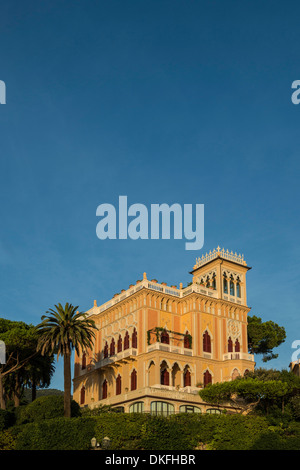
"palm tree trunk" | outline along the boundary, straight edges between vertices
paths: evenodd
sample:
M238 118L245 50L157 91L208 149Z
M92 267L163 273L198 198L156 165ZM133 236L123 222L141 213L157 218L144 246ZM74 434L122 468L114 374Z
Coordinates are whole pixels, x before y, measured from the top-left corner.
M72 417L71 416L71 355L69 350L64 352L64 358L64 416L68 418Z

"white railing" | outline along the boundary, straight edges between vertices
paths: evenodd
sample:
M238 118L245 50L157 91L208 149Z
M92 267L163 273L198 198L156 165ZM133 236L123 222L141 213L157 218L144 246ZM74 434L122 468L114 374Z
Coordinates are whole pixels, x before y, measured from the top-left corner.
M191 356L193 355L193 353L192 349L187 348L183 348L163 343L157 342L152 344L147 347L147 352L151 352L152 351L157 350L174 353Z
M231 252L228 250L225 251L224 247L221 251L220 247L217 247L217 249L215 249L196 259L196 263L194 267L194 269L198 268L207 263L218 257L219 257L238 263L242 265L246 265L246 263L244 259L244 255L239 254Z
M198 394L200 389L197 387L188 386L186 387L182 387L176 386L178 387L167 385L155 384L148 387L151 391L155 391L159 390L160 391L164 391L169 392L167 391L175 392L191 394Z
M100 368L125 359L133 356L133 357L137 356L138 350L134 348L130 348L125 350L115 354L115 355L104 358L99 361L95 364L96 368Z
M102 312L137 292L143 288L145 288L163 293L169 295L175 296L178 298L182 298L194 292L214 298L218 298L216 290L205 287L194 283L187 287L183 289L172 288L168 286L162 284L156 283L146 280L142 280L135 286L117 295L112 299L99 307L95 306L86 312L89 315Z
M231 352L223 355L223 360L243 360L254 361L254 356L255 355L246 353L238 352Z

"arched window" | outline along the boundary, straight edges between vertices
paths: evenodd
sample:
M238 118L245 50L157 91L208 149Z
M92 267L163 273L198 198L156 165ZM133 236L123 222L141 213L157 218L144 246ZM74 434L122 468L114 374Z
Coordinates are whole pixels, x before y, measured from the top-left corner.
M102 399L106 399L107 397L107 380L105 379L102 385Z
M135 348L136 350L137 346L137 332L135 327L134 330L132 334L132 348Z
M118 353L122 351L122 338L120 334L119 337L117 345L117 351Z
M241 295L240 286L240 282L237 282L236 285L236 293L237 297L239 297L240 299Z
M134 369L131 374L131 389L132 391L137 389L137 373L135 369Z
M168 344L169 344L169 335L166 330L163 330L162 334L161 335L161 343Z
M129 409L129 413L143 413L144 409L144 403L142 402L137 402L133 404L132 404Z
M113 337L110 345L110 356L114 356L115 354L115 341Z
M107 358L108 356L108 344L106 341L104 348L104 358Z
M169 373L167 369L165 368L161 370L161 385L167 385L168 387L169 383Z
M207 414L221 414L221 410L212 408L208 409L206 411Z
M216 289L216 276L214 273L212 280L212 286L215 291Z
M203 352L206 352L211 353L211 340L210 336L206 330L204 334L203 335Z
M235 352L240 352L240 344L238 340L239 339L236 339L235 344Z
M151 402L150 409L150 413L154 415L160 415L167 416L174 413L174 405L166 402L158 401L153 401L155 402Z
M240 376L240 375L237 369L235 368L232 373L232 380L234 380L238 377Z
M235 295L235 291L234 286L233 278L231 275L230 284L230 295L234 296Z
M83 353L82 358L82 366L81 364L82 370L86 369L86 353Z
M223 290L225 294L228 294L228 283L226 274L224 274L223 281Z
M179 412L182 413L201 413L201 409L195 406L189 405L181 405L179 409Z
M207 370L206 370L203 375L203 377L204 381L203 379L204 386L205 388L208 384L212 383L212 377L209 371Z
M210 285L210 280L209 276L207 276L206 283L206 287L208 287L209 289Z
M119 374L116 379L116 395L120 395L121 394L122 384L121 376Z
M85 402L85 388L83 385L80 392L80 403L82 406Z
M191 386L191 374L189 370L187 369L184 373L184 387Z
M125 350L129 349L129 335L127 330L124 338L124 350Z
M231 337L229 337L228 340L228 352L233 352L233 343Z
M191 348L191 336L187 333L189 332L186 332L184 338L184 348L189 349Z

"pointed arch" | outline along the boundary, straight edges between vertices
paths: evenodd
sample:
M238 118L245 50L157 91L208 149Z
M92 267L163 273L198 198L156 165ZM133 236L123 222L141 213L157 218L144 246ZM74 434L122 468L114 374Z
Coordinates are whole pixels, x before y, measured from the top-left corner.
M237 379L240 375L240 373L238 369L236 368L234 368L231 374L231 376L232 380L233 380Z
M86 390L84 384L81 388L80 393L80 403L82 406L85 402L85 398Z
M204 372L203 377L203 384L205 388L208 384L212 383L212 376L209 370L208 369Z
M115 354L115 342L114 338L112 338L110 346L110 356L114 356Z
M122 391L122 379L120 374L119 374L116 379L116 395L120 395Z
M129 348L129 335L127 330L124 337L124 350L130 349Z
M105 379L102 384L102 399L106 399L107 398L107 394L108 384L106 379Z
M206 329L203 335L203 352L211 353L211 338L207 330L208 329Z
M132 334L132 348L138 349L137 348L137 332L135 327Z
M169 368L170 368L165 360L163 360L160 366L160 384L169 386L170 382L169 372Z
M189 368L186 368L184 372L184 387L191 386L191 373Z
M169 336L169 335L166 329L164 329L161 334L161 343L165 344L169 344L170 341Z
M137 388L137 373L136 369L132 369L134 370L131 373L130 379L131 385L131 391L136 390Z
M117 351L118 353L122 351L122 337L120 333L117 344Z

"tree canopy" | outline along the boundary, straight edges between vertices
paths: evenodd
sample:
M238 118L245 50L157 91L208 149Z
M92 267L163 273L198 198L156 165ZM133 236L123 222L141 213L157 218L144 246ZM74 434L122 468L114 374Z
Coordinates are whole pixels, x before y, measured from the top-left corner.
M248 349L249 353L254 354L262 354L262 361L265 362L278 357L278 354L273 354L273 349L277 347L285 341L286 335L285 329L272 321L262 322L261 318L254 316L248 316Z
M20 321L12 321L4 318L0 318L0 339L5 342L6 354L6 362L0 365L0 407L5 409L4 384L4 380L6 377L6 385L10 387L14 387L16 391L20 384L15 375L11 374L19 374L21 369L27 365L31 359L38 355L36 347L38 336L36 329L33 325Z
M57 358L61 355L64 361L64 399L65 417L71 417L71 352L74 347L78 355L81 349L88 349L92 347L95 336L96 325L94 321L88 317L86 313L77 311L78 307L68 303L64 306L60 303L53 309L49 309L48 314L41 317L42 321L37 327L40 334L39 340L37 346L38 351L41 351L41 355L57 353Z

